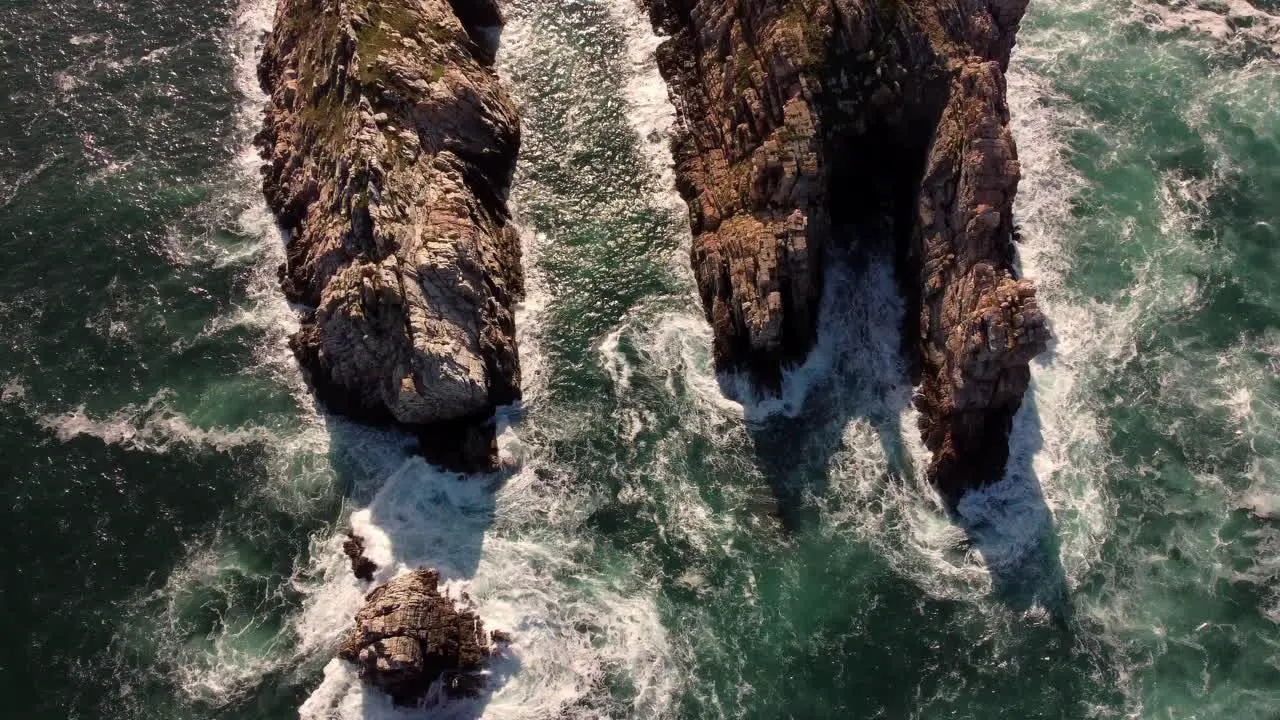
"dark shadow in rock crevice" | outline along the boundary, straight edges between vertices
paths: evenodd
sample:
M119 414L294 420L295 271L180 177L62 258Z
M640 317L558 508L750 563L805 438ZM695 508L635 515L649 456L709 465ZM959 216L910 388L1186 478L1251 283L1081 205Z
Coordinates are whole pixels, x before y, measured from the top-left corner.
M832 461L838 453L857 454L856 448L846 448L846 430L851 423L864 423L876 434L886 461L882 482L917 485L909 448L918 441L903 435L919 431L902 420L913 394L901 338L905 305L896 278L893 245L882 228L864 228L852 233L847 248L828 252L826 283L820 314L817 346L803 365L786 371L780 396L746 400L748 432L754 447L756 460L775 501L774 512L785 531L797 534L815 525L833 473ZM1072 615L1068 584L1060 557L1060 539L1033 464L1043 442L1034 394L1029 391L1014 424L1009 462L1002 479L989 479L963 497L956 507L943 510L967 537L956 553L972 550L981 555L991 575L993 599L1019 614L1041 607L1060 629L1068 629ZM727 394L742 394L740 379L724 377L721 384Z
M786 531L796 532L816 521L817 502L826 492L832 458L843 449L845 430L851 422L862 421L877 429L889 458L903 458L899 418L911 397L900 350L902 303L895 284L892 254L882 232L864 228L848 249L829 250L816 345L802 365L786 370L778 397L742 398L741 379L722 377L724 391L744 401L749 432L760 468L775 497L775 514Z

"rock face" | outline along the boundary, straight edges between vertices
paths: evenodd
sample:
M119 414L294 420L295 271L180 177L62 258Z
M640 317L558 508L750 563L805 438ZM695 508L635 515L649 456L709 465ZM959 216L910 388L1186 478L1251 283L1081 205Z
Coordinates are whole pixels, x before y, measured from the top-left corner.
M1012 205L1019 174L1013 141L1007 128L1004 78L999 63L971 60L962 65L952 82L951 94L936 133L919 193L918 216L911 250L920 283L918 337L922 377L916 404L921 413L920 426L926 446L933 452L930 476L952 504L966 487L1000 479L1008 458L1008 434L1030 380L1029 361L1045 349L1050 334L1030 281L1014 278L1011 242Z
M965 489L997 479L1007 459L1007 431L1029 381L1028 361L1045 347L1049 335L1031 284L1014 276L1012 205L1020 170L1007 123L1004 75L1025 0L654 0L649 10L656 29L671 36L659 49L659 65L682 123L673 144L679 190L688 203L694 239L692 261L706 313L714 328L716 362L721 369L746 370L762 386L777 383L780 365L800 358L813 344L826 252L872 235L892 237L898 259L900 281L908 301L907 345L920 385L921 431L934 456L929 476L952 503Z
M824 201L824 167L816 103L817 80L804 70L822 59L816 39L806 37L800 24L789 22L802 6L778 0L731 3L720 0L653 0L649 9L657 30L672 36L659 47L658 62L681 122L672 145L678 188L688 204L694 238L692 261L705 311L714 328L716 361L721 368L746 369L766 385L776 380L777 366L806 352L812 342L822 278L821 258L831 222Z
M308 308L291 345L328 408L367 421L407 426L419 430L425 451L439 462L463 468L488 465L493 458L492 433L479 431L496 406L517 399L519 377L512 308L522 293L518 235L509 222L506 195L519 144L518 115L491 67L500 15L490 0L279 0L274 26L259 67L260 80L272 99L258 142L265 158L264 189L269 204L288 233L286 262L279 274L288 299Z
M477 675L493 652L484 633L481 621L469 610L457 608L452 600L438 593L438 574L432 570L419 570L395 578L366 595L366 604L355 616L355 627L339 649L339 657L355 664L363 681L386 692L400 705L414 704L425 696L434 682L443 681L443 692L452 695L474 694L483 684L483 676Z

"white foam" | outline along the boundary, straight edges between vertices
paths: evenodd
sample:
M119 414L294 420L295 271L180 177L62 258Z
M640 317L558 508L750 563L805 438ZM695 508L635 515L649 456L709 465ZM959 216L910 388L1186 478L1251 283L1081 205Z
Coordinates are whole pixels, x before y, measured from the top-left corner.
M203 546L190 552L182 565L171 574L165 585L154 597L162 602L159 618L149 617L147 631L158 652L165 654L161 662L173 666L173 678L186 697L216 705L224 704L247 694L261 682L263 674L280 666L280 650L288 644L278 631L263 623L264 606L279 602L280 598L236 597L236 593L222 588L231 579L255 575L251 564L227 547ZM192 627L189 616L196 604L206 610L215 608L219 615L218 627L211 632L198 634L199 629ZM249 582L261 582L263 577L250 577Z
M256 361L276 379L291 389L302 410L303 426L292 439L262 427L208 428L191 423L186 415L172 406L172 394L162 391L140 405L129 405L101 419L91 417L82 409L41 417L41 423L53 430L61 440L84 434L134 449L161 452L179 444L224 449L258 442L270 448L315 449L322 443L321 420L313 413L314 403L287 345L287 337L298 328L297 316L279 292L275 269L284 258L282 238L260 193L260 159L249 141L259 126L266 97L258 85L256 70L264 33L270 29L275 4L261 0L247 0L238 7L226 38L234 60L233 80L242 101L237 117L235 139L243 148L236 158L230 200L243 208L236 219L242 234L251 240L240 247L225 248L208 244L207 238L169 238L168 250L188 262L201 261L219 267L251 261L246 304L210 322L201 335L215 335L237 326L251 327L266 337L255 346ZM104 333L117 338L125 337L128 329L120 322L103 319Z
M743 404L726 396L714 371L711 355L712 331L706 320L692 308L677 310L651 305L641 305L628 314L600 345L601 362L615 382L618 392L625 395L630 389L630 381L639 364L655 376L661 376L666 391L674 399L678 400L690 393L698 411L685 418L688 430L692 432L710 432L727 420L745 418L748 412ZM618 350L618 345L624 336L637 355L634 360Z
M717 427L728 421L747 417L747 406L727 396L722 390L721 379L715 373L711 356L712 332L706 320L692 307L681 310L650 304L642 304L630 312L598 345L598 358L615 385L615 391L624 396L630 393L633 374L640 369L655 377L661 377L664 388L672 400L681 401L687 395L694 401L696 411L685 418L687 430L694 433L714 432ZM624 337L636 357L630 357L619 349Z
M630 388L631 365L627 358L621 353L619 346L623 328L619 327L605 336L598 346L598 353L601 363L619 390L624 391Z
M35 168L21 174L11 181L0 178L0 209L7 207L13 200L25 185L35 179L64 156L61 154L55 154L39 163Z
M1212 3L1201 2L1161 3L1150 0L1137 0L1131 7L1131 17L1153 29L1169 33L1186 30L1211 38L1220 43L1253 40L1280 48L1280 19L1268 12L1257 8L1246 0L1216 0Z
M843 410L834 417L845 418L839 446L829 462L830 475L825 497L813 499L823 510L822 520L825 531L858 536L872 543L892 566L935 597L972 599L991 590L990 568L981 555L964 551L967 533L946 514L942 501L924 477L929 455L919 440L917 411L910 405L911 389L903 365L900 340L905 309L897 288L891 258L873 255L856 266L833 262L827 274L815 353L822 353L815 366L828 374L824 377L816 372L810 382L811 397L837 403ZM1003 523L1004 532L1019 534L1016 525Z
M1135 73L1129 59L1154 66L1182 62L1183 39L1135 48L1128 39L1087 39L1086 33L1065 31L1052 24L1022 35L1009 77L1011 116L1024 171L1017 209L1025 238L1020 251L1025 271L1038 283L1041 303L1053 323L1057 341L1046 361L1033 365L1033 394L1041 423L1016 420L1011 466L1034 468L1061 539L1061 560L1070 586L1087 576L1107 587L1076 596L1076 608L1100 629L1097 640L1115 653L1099 664L1097 683L1123 692L1125 716L1144 717L1151 679L1144 664L1163 653L1166 642L1196 642L1175 627L1164 588L1182 581L1170 578L1168 557L1156 549L1126 548L1129 528L1120 529L1117 504L1106 492L1109 480L1143 484L1143 496L1163 509L1164 486L1146 481L1165 475L1177 483L1179 473L1143 464L1121 469L1105 435L1104 417L1093 384L1131 361L1145 365L1156 403L1202 408L1201 420L1235 423L1238 435L1250 438L1257 414L1266 413L1257 376L1270 371L1235 349L1222 353L1217 374L1209 382L1194 356L1148 348L1138 355L1138 338L1153 332L1153 318L1177 317L1203 301L1203 289L1194 277L1201 269L1221 266L1222 246L1202 244L1207 201L1234 169L1211 118L1219 104L1243 103L1242 120L1268 123L1275 112L1267 88L1275 86L1255 64L1243 70L1210 70L1204 81L1190 78L1170 100L1208 145L1215 165L1203 176L1169 172L1155 175L1156 195L1123 224L1115 241L1118 256L1135 249L1143 253L1120 261L1133 276L1127 286L1101 301L1081 300L1063 287L1073 254L1067 230L1076 222L1069 204L1087 184L1070 165L1063 140L1076 128L1106 141L1110 149L1096 155L1108 162L1149 162L1144 149L1132 147L1145 138L1125 125L1095 126L1028 66L1035 66L1079 84L1073 59L1139 51L1140 58L1117 57L1117 71ZM1187 478L1197 493L1195 515L1240 507L1264 516L1272 510L1276 487L1266 479L1265 459L1254 457L1245 492L1231 493L1232 480L1206 471ZM1166 534L1165 547L1177 548L1183 560L1197 568L1221 568L1222 540L1205 541L1210 528L1198 521L1176 523ZM1120 541L1124 571L1108 566L1102 548ZM1113 10L1094 4L1087 12L1109 17ZM1246 571L1265 578L1275 569L1258 566ZM1161 20L1167 11L1136 4ZM1174 419L1168 433L1182 433ZM1201 38L1194 51L1209 50Z
M1083 375L1100 363L1120 363L1133 353L1132 323L1137 317L1112 305L1074 303L1063 282L1071 266L1071 253L1063 234L1072 224L1072 202L1087 184L1069 163L1064 138L1074 128L1086 126L1088 121L1054 91L1048 81L1026 68L1016 54L1008 78L1012 128L1024 173L1014 210L1022 231L1019 256L1024 273L1037 284L1039 303L1051 321L1055 337L1048 354L1032 363L1032 387L1024 407L1015 418L1010 450L1010 478L1029 472L1038 480L1061 541L1061 558L1069 587L1075 585L1099 561L1103 541L1114 526L1114 508L1100 481L1112 459L1101 432L1102 421L1081 383Z
M231 429L201 427L190 422L186 415L174 409L170 404L171 392L161 391L142 404L126 406L103 419L90 417L82 406L68 413L42 416L38 419L39 424L55 433L56 437L64 442L81 435L97 438L107 444L118 445L134 450L164 453L177 446L203 447L222 451L250 444L272 444L282 440L267 428L253 426Z
M508 660L494 666L489 695L478 701L457 701L441 709L445 716L473 715L482 706L485 717L557 717L600 691L599 684L608 673L623 672L638 687L637 708L657 709L669 703L674 684L665 632L658 617L655 594L635 578L599 575L582 561L593 552L588 542L577 537L579 515L569 507L575 498L542 481L529 466L494 490L494 480L443 473L415 457L401 460L369 504L351 515L351 528L366 541L366 555L379 565L375 583L416 567L434 567L441 572L445 590L456 598L466 592L488 626L508 631L513 637ZM308 597L296 627L308 655L331 651L362 602L364 586L350 575L336 538L315 547L316 567L312 572L324 580L316 586L300 585ZM301 709L303 718L361 717L360 712L374 712L376 718L404 715L357 681L337 660L326 669L324 681ZM347 452L396 454L396 450L368 443L366 438Z
M541 347L541 329L553 298L550 286L537 262L542 244L546 242L546 235L525 227L519 227L522 246L522 263L525 281L525 295L515 308L516 339L520 354L522 399L524 404L530 405L539 401L545 393L549 377L544 354ZM517 218L521 217L518 203L514 199L511 203L512 216Z
M663 39L654 33L649 19L635 0L608 0L608 7L615 23L624 31L626 37L628 66L624 95L630 109L628 119L637 133L644 156L657 178L651 198L670 210L680 213L684 213L684 205L676 190L673 161L670 151L670 141L676 121L676 112L670 101L667 88L657 68L655 52Z
M742 398L748 420L758 421L772 415L797 417L815 393L826 392L837 375L850 384L857 396L855 402L864 407L882 409L890 404L902 406L909 391L903 387L904 370L901 354L901 331L904 308L893 277L893 269L887 258L870 258L869 268L855 272L841 265L845 260L833 258L830 264L835 269L825 278L815 345L800 365L784 370L780 391L776 396L757 394L745 378L737 376L726 378L736 396Z
M84 434L129 448L164 453L181 446L224 450L253 444L265 453L266 474L252 490L254 502L300 517L312 513L333 491L333 472L328 463L329 434L286 342L297 326L296 314L280 294L274 270L284 258L282 238L260 193L259 157L249 143L260 122L265 97L257 84L256 69L263 33L270 29L274 4L268 0L246 0L237 9L226 39L234 60L233 78L241 100L233 141L241 147L221 201L239 209L236 219L242 240L226 246L208 237L170 235L165 248L174 262L215 267L247 266L249 275L244 303L210 322L200 335L211 336L239 327L250 327L261 341L255 344L253 373L264 372L295 397L300 411L282 426L204 427L173 406L173 394L162 391L140 405L130 405L103 418L92 417L82 409L41 419L61 440ZM191 548L156 596L166 604L166 623L150 641L185 697L218 707L250 692L272 673L304 660L288 637L252 607L228 606L213 627L190 627L188 599L209 591L230 603L242 602L233 584L224 590L225 576L249 575L266 587L280 587L272 577L257 577L251 561L235 555L236 538L218 534ZM279 598L278 608L289 603Z
M20 403L26 396L26 387L21 379L17 377L9 377L0 387L0 402L9 402Z
M1099 412L1086 385L1099 368L1117 367L1137 357L1136 338L1153 316L1166 316L1200 303L1203 292L1194 272L1214 265L1222 250L1199 242L1209 200L1233 170L1228 152L1216 152L1212 171L1197 177L1170 170L1157 176L1156 212L1148 219L1160 229L1156 237L1136 237L1138 220L1130 221L1116 243L1143 242L1145 255L1132 262L1133 282L1108 302L1074 300L1062 285L1073 253L1062 233L1072 225L1071 202L1086 183L1069 164L1063 138L1078 127L1101 135L1110 131L1096 127L1021 62L1024 55L1042 67L1059 68L1058 54L1085 54L1086 38L1055 30L1023 38L1009 74L1009 97L1014 130L1024 171L1016 208L1024 237L1020 250L1023 266L1040 288L1040 301L1054 325L1056 341L1047 360L1033 365L1033 395L1041 423L1034 427L1021 417L1015 423L1013 466L1032 467L1042 483L1063 540L1063 563L1072 582L1098 563L1102 540L1113 531L1115 510L1100 482L1116 461L1105 444ZM1183 98L1186 122L1200 130L1207 143L1215 148L1219 140L1210 118L1212 104L1227 103L1252 122L1270 116L1269 89L1274 89L1273 70L1256 63L1225 74L1213 70L1205 84ZM1145 359L1162 367L1158 391L1169 399L1181 396L1189 405L1201 405L1202 382L1185 359L1148 354ZM1219 396L1208 400L1225 408L1243 430L1255 408L1253 378L1242 376L1251 364L1218 375ZM1132 140L1122 136L1111 141L1122 152ZM1232 352L1225 360L1235 368Z

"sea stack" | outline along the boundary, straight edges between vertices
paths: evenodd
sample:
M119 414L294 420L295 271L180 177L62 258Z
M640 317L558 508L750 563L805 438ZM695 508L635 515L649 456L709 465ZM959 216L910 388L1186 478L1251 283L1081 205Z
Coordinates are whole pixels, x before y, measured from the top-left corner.
M482 623L471 609L457 607L454 601L438 591L439 575L434 570L421 569L398 576L369 592L364 605L355 617L355 625L339 649L339 657L354 664L362 681L385 692L399 705L414 705L424 698L437 682L447 696L463 696L477 693L484 685L483 669L495 651L484 632ZM500 642L507 635L494 631L494 642Z
M1030 282L1017 278L1014 266L1012 205L1020 172L1009 128L1004 75L1026 0L650 0L654 28L667 36L657 55L680 121L673 142L678 188L688 205L693 236L692 262L706 314L713 326L717 367L748 373L760 386L776 386L782 366L800 360L813 345L826 253L874 232L893 238L907 310L905 342L916 377L923 438L934 456L928 474L940 492L953 506L964 490L999 479L1007 461L1009 428L1030 380L1029 361L1045 348L1050 335Z
M519 397L519 370L512 308L523 293L519 241L507 211L506 197L519 145L518 114L492 67L501 15L490 0L280 0L258 72L271 101L258 142L266 161L264 195L287 234L287 261L279 271L287 299L306 308L291 345L327 408L364 421L408 427L420 435L423 452L432 460L460 470L485 469L495 463L492 410Z

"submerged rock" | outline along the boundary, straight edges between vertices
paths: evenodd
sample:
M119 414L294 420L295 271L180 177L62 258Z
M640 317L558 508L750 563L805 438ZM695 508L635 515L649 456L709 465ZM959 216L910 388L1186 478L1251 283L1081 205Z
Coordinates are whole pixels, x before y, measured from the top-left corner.
M363 538L353 533L348 533L347 537L342 546L344 554L349 558L353 574L358 579L372 582L374 573L379 569L377 564L365 556L365 544Z
M280 270L281 282L288 299L308 308L290 344L328 408L366 421L398 424L418 431L429 457L460 469L491 467L496 456L490 419L495 406L515 401L520 389L512 307L523 292L518 235L509 221L506 196L519 144L519 118L492 67L499 15L495 4L481 0L454 5L444 0L279 0L273 30L264 50L258 74L272 100L258 142L265 156L264 192L287 235L287 261Z
M413 704L425 697L434 683L441 682L441 688L447 695L462 696L473 694L483 687L483 676L479 674L493 653L478 617L469 609L459 609L452 599L438 592L439 575L435 570L423 569L399 576L371 591L366 597L366 605L355 615L355 627L340 647L338 656L357 665L359 676L364 682L385 692L399 705Z
M892 238L908 310L905 344L920 385L923 439L934 454L929 476L952 503L967 488L998 479L1008 457L1007 434L1029 380L1028 361L1045 348L1049 333L1029 282L1017 279L1014 268L1012 205L1020 172L1008 127L1004 73L1027 0L650 0L654 27L671 37L659 47L658 60L680 120L673 143L678 188L688 204L694 239L691 258L707 317L713 325L717 367L748 372L760 386L776 386L782 365L798 360L813 346L826 252L877 235Z

